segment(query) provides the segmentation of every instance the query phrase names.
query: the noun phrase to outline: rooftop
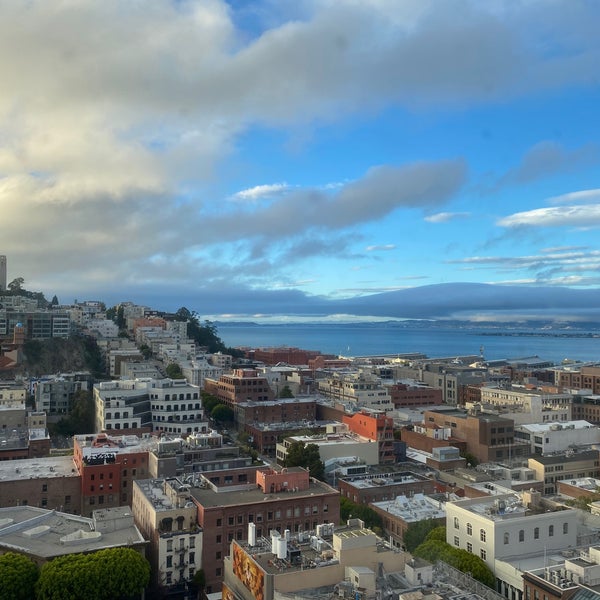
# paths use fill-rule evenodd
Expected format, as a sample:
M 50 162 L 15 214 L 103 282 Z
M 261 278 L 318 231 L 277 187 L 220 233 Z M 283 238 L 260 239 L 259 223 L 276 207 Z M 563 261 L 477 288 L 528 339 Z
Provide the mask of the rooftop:
M 309 488 L 306 490 L 290 491 L 272 494 L 266 494 L 255 484 L 248 484 L 245 489 L 239 489 L 228 491 L 226 487 L 221 489 L 217 492 L 209 487 L 191 487 L 190 492 L 191 496 L 199 503 L 203 506 L 209 508 L 220 506 L 233 506 L 250 504 L 263 502 L 267 500 L 273 501 L 307 497 L 323 494 L 339 494 L 337 490 L 326 484 L 311 478 Z
M 370 503 L 375 507 L 392 515 L 401 518 L 407 522 L 414 522 L 429 519 L 442 519 L 446 517 L 445 509 L 443 503 L 421 493 L 417 493 L 412 497 L 408 497 L 403 495 L 399 496 L 394 500 Z
M 22 480 L 29 479 L 59 477 L 74 477 L 78 476 L 72 456 L 55 456 L 53 457 L 26 459 L 15 461 L 0 461 L 0 481 Z
M 76 435 L 75 438 L 82 451 L 83 459 L 88 459 L 98 455 L 135 453 L 156 450 L 159 440 L 155 437 L 146 437 L 142 438 L 136 435 L 132 435 L 110 436 L 106 434 L 97 434 L 91 435 L 87 434 L 85 435 Z
M 126 507 L 94 511 L 94 516 L 89 518 L 28 506 L 0 508 L 0 548 L 29 554 L 44 559 L 50 559 L 60 555 L 89 552 L 109 548 L 145 544 L 144 539 L 135 525 L 130 509 Z M 114 527 L 109 525 L 109 521 L 114 522 Z
M 382 473 L 356 476 L 346 477 L 342 478 L 344 482 L 359 489 L 382 488 L 380 487 L 392 486 L 402 484 L 417 483 L 428 479 L 424 477 L 407 471 L 403 472 Z

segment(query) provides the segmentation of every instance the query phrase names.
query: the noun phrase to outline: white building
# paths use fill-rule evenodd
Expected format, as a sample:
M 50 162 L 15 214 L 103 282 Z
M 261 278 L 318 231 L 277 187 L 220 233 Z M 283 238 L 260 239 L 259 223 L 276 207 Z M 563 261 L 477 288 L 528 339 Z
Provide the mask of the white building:
M 320 394 L 336 402 L 350 405 L 354 407 L 369 408 L 386 411 L 395 409 L 387 386 L 382 383 L 380 379 L 371 373 L 364 372 L 354 373 L 335 373 L 329 377 L 317 381 L 318 390 Z
M 188 384 L 185 380 L 159 379 L 142 379 L 101 382 L 94 386 L 94 395 L 96 411 L 96 431 L 111 430 L 133 429 L 150 426 L 153 430 L 182 435 L 208 431 L 208 424 L 205 420 L 198 387 Z
M 514 419 L 515 425 L 535 423 L 566 422 L 572 419 L 572 393 L 551 393 L 538 390 L 515 386 L 510 389 L 506 389 L 488 386 L 481 388 L 481 404 L 483 409 L 489 406 L 499 411 L 502 416 Z
M 525 559 L 575 547 L 577 543 L 578 514 L 576 510 L 562 507 L 553 510 L 542 504 L 540 492 L 511 493 L 446 503 L 446 515 L 447 519 L 446 540 L 452 546 L 463 549 L 481 558 L 497 577 L 497 590 L 507 597 L 523 600 L 522 572 L 509 562 L 517 558 L 525 563 Z
M 204 382 L 207 378 L 217 380 L 223 373 L 223 369 L 208 362 L 206 355 L 197 355 L 193 360 L 181 362 L 179 364 L 183 375 L 188 382 L 203 389 L 204 385 Z
M 190 488 L 174 477 L 173 479 L 154 479 L 134 481 L 132 507 L 136 524 L 149 541 L 148 558 L 151 564 L 155 587 L 164 592 L 168 589 L 172 591 L 185 590 L 185 585 L 193 578 L 196 571 L 201 567 L 202 547 L 202 533 L 197 521 L 197 507 L 189 493 Z
M 379 445 L 375 442 L 352 433 L 339 432 L 313 436 L 291 436 L 276 444 L 276 455 L 279 463 L 283 464 L 286 459 L 288 450 L 292 443 L 301 441 L 307 445 L 314 444 L 318 446 L 320 458 L 324 462 L 337 458 L 356 457 L 359 461 L 369 465 L 379 465 Z
M 530 442 L 531 454 L 540 454 L 544 455 L 557 452 L 564 452 L 570 448 L 588 446 L 600 443 L 600 428 L 584 420 L 560 422 L 550 422 L 535 424 L 525 424 L 515 427 L 515 438 Z

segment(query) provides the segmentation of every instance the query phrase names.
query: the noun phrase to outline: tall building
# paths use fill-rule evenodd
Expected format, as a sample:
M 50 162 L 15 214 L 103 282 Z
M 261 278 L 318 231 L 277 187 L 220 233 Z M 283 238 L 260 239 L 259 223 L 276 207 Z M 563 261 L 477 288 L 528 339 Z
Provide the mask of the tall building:
M 5 255 L 0 255 L 0 291 L 5 291 L 7 288 L 7 259 Z

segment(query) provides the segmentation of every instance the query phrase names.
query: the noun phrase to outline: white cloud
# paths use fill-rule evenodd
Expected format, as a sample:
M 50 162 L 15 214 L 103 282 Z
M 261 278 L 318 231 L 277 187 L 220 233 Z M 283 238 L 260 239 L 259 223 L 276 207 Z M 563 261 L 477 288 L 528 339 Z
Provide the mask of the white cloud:
M 441 212 L 424 217 L 425 221 L 432 223 L 443 223 L 451 221 L 457 219 L 468 218 L 471 214 L 467 212 L 459 212 L 455 213 L 449 212 Z
M 394 244 L 385 244 L 383 245 L 375 245 L 367 246 L 366 249 L 367 252 L 390 251 L 396 249 L 396 245 Z
M 290 186 L 285 183 L 277 183 L 275 184 L 266 184 L 255 186 L 238 192 L 232 197 L 236 200 L 247 201 L 255 201 L 265 197 L 269 197 L 288 190 Z
M 549 198 L 547 203 L 554 205 L 558 205 L 574 203 L 578 204 L 591 203 L 596 203 L 600 201 L 600 189 L 590 189 L 588 190 L 584 190 L 572 192 Z
M 600 204 L 578 205 L 543 208 L 516 213 L 500 219 L 497 224 L 504 227 L 537 226 L 538 227 L 565 227 L 595 228 L 600 226 Z

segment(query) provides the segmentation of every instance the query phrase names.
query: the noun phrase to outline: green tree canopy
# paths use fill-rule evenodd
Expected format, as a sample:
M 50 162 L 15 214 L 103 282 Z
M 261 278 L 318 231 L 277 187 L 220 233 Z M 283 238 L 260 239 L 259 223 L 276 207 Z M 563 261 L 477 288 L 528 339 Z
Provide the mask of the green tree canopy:
M 323 480 L 325 476 L 325 471 L 324 464 L 320 457 L 319 448 L 316 444 L 306 444 L 302 441 L 296 441 L 291 443 L 287 451 L 287 456 L 285 460 L 285 466 L 288 467 L 300 466 L 309 469 L 311 477 L 318 479 Z
M 231 348 L 227 348 L 219 336 L 215 325 L 206 319 L 202 325 L 198 315 L 195 311 L 191 311 L 185 307 L 182 307 L 176 311 L 175 316 L 176 320 L 187 322 L 187 333 L 188 337 L 194 340 L 198 346 L 207 347 L 209 352 L 213 353 L 217 352 L 221 352 L 237 356 L 241 356 L 242 352 Z
M 223 404 L 218 404 L 211 410 L 210 414 L 211 418 L 220 423 L 229 422 L 233 422 L 234 418 L 234 414 L 233 410 L 229 407 Z
M 342 496 L 340 499 L 340 517 L 342 522 L 346 522 L 350 518 L 357 518 L 362 520 L 368 528 L 373 530 L 380 535 L 383 533 L 383 522 L 379 514 L 374 510 L 368 506 L 363 504 L 358 504 L 353 502 L 347 498 Z
M 446 528 L 434 528 L 430 533 L 427 539 L 414 550 L 413 554 L 428 561 L 433 563 L 439 560 L 443 561 L 463 572 L 471 574 L 473 578 L 493 589 L 495 585 L 495 577 L 493 573 L 481 558 L 463 549 L 456 548 L 440 539 L 441 534 L 440 530 Z
M 201 392 L 202 404 L 204 409 L 206 413 L 210 414 L 213 408 L 219 404 L 223 404 L 222 403 L 219 398 L 213 395 L 203 391 Z
M 39 576 L 39 570 L 36 564 L 28 558 L 20 554 L 9 552 L 0 556 L 0 597 L 4 600 L 28 600 L 35 596 L 34 589 Z
M 446 541 L 445 534 L 445 527 L 439 527 L 439 523 L 432 519 L 425 519 L 420 521 L 416 521 L 409 524 L 403 535 L 403 542 L 407 551 L 412 552 L 421 544 L 425 541 L 430 539 L 429 535 L 439 529 L 443 530 L 438 534 L 442 536 L 440 539 L 444 542 Z
M 139 598 L 142 591 L 148 584 L 150 579 L 150 565 L 142 555 L 130 548 L 112 548 L 89 554 L 76 554 L 59 557 L 43 565 L 37 587 L 37 600 L 106 600 Z
M 183 374 L 180 367 L 178 363 L 171 363 L 165 368 L 167 376 L 171 379 L 184 379 Z
M 279 397 L 283 399 L 286 398 L 294 398 L 294 396 L 289 386 L 285 385 L 282 389 L 279 395 Z

